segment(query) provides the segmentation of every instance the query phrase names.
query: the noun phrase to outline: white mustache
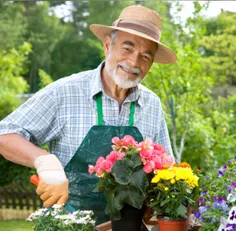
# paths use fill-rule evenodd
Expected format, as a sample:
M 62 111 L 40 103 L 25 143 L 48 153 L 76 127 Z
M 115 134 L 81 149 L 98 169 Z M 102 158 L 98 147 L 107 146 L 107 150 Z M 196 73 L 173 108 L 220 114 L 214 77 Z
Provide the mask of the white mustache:
M 123 67 L 128 70 L 128 71 L 136 74 L 140 76 L 141 76 L 142 72 L 141 71 L 138 67 L 132 67 L 126 62 L 120 62 L 117 64 L 117 68 L 119 66 Z

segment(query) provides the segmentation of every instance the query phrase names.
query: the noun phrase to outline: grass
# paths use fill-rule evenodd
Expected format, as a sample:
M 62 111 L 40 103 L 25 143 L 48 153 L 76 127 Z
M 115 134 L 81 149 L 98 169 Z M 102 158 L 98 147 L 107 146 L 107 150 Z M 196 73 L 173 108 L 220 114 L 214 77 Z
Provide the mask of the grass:
M 34 225 L 30 222 L 27 222 L 23 220 L 16 220 L 14 221 L 0 221 L 0 231 L 33 231 L 32 226 Z

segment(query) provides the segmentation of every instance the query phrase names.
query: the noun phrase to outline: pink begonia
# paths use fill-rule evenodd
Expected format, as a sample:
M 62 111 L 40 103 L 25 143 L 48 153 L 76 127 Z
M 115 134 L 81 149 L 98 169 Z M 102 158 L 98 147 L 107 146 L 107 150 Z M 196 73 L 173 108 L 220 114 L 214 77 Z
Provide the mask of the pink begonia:
M 145 150 L 141 150 L 140 153 L 141 157 L 142 157 L 149 160 L 152 159 L 153 155 L 152 157 L 153 150 L 149 149 L 143 149 Z
M 103 169 L 101 169 L 99 165 L 96 165 L 95 168 L 96 175 L 99 177 L 103 177 L 104 176 L 104 172 Z
M 173 157 L 169 155 L 165 154 L 165 155 L 162 159 L 162 164 L 166 167 L 172 166 L 174 163 L 175 162 Z
M 117 160 L 118 160 L 122 159 L 125 155 L 125 153 L 123 152 L 111 151 L 110 154 L 107 155 L 106 160 L 108 160 L 112 162 L 113 165 Z
M 154 170 L 155 165 L 153 161 L 148 161 L 144 166 L 143 171 L 144 169 L 144 172 L 148 173 L 152 172 L 153 168 Z
M 111 169 L 113 165 L 111 161 L 107 160 L 104 160 L 104 161 L 100 163 L 100 167 L 101 169 L 106 171 L 107 172 L 111 172 Z
M 106 159 L 102 156 L 101 156 L 97 159 L 96 164 L 97 165 L 98 165 Z
M 120 139 L 117 137 L 113 137 L 112 139 L 112 143 L 116 144 L 111 147 L 114 149 L 124 149 L 126 150 L 131 147 L 135 148 L 138 147 L 138 144 L 132 136 L 127 135 L 122 138 L 124 139 Z
M 145 149 L 152 149 L 153 150 L 154 149 L 153 145 L 153 141 L 149 138 L 146 139 L 138 144 L 139 147 L 144 150 Z
M 159 144 L 153 144 L 154 150 L 160 151 L 162 153 L 166 153 L 166 151 L 164 147 Z
M 154 165 L 155 163 L 154 170 L 159 170 L 164 168 L 163 163 L 161 157 L 157 156 L 153 159 Z
M 150 173 L 154 171 L 170 167 L 174 164 L 174 158 L 166 154 L 166 149 L 159 144 L 153 143 L 152 139 L 148 138 L 143 141 L 139 143 L 131 136 L 127 135 L 122 139 L 113 136 L 112 141 L 115 145 L 112 145 L 113 150 L 108 154 L 106 158 L 102 156 L 97 159 L 95 166 L 89 164 L 88 171 L 91 174 L 95 172 L 98 177 L 103 177 L 105 173 L 110 173 L 115 162 L 122 159 L 126 154 L 126 150 L 130 149 L 130 148 L 135 150 L 140 154 L 134 153 L 140 155 L 140 159 L 143 164 L 143 169 L 145 173 Z
M 89 174 L 93 174 L 95 170 L 95 167 L 93 165 L 89 165 L 88 168 L 88 170 Z

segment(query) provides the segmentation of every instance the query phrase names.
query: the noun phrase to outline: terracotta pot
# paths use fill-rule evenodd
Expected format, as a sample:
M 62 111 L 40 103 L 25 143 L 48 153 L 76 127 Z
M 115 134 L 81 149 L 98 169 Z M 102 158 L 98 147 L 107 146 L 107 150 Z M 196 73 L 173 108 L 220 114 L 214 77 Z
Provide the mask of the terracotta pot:
M 186 231 L 188 230 L 188 226 L 189 226 L 188 220 L 173 220 L 175 221 L 170 220 L 158 219 L 157 224 L 158 222 L 159 231 Z

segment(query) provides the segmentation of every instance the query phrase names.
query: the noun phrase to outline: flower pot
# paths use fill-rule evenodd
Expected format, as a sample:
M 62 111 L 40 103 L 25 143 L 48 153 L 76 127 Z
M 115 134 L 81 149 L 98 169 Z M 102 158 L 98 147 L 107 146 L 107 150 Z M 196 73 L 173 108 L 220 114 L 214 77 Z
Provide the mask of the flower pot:
M 170 220 L 158 219 L 158 223 L 159 231 L 187 231 L 188 229 L 188 220 Z
M 122 210 L 121 211 L 121 219 L 119 220 L 111 220 L 112 227 L 112 231 L 120 231 L 124 230 L 135 231 L 139 231 L 141 230 L 142 222 L 142 218 L 144 214 L 144 209 L 137 209 L 129 205 L 125 204 Z

